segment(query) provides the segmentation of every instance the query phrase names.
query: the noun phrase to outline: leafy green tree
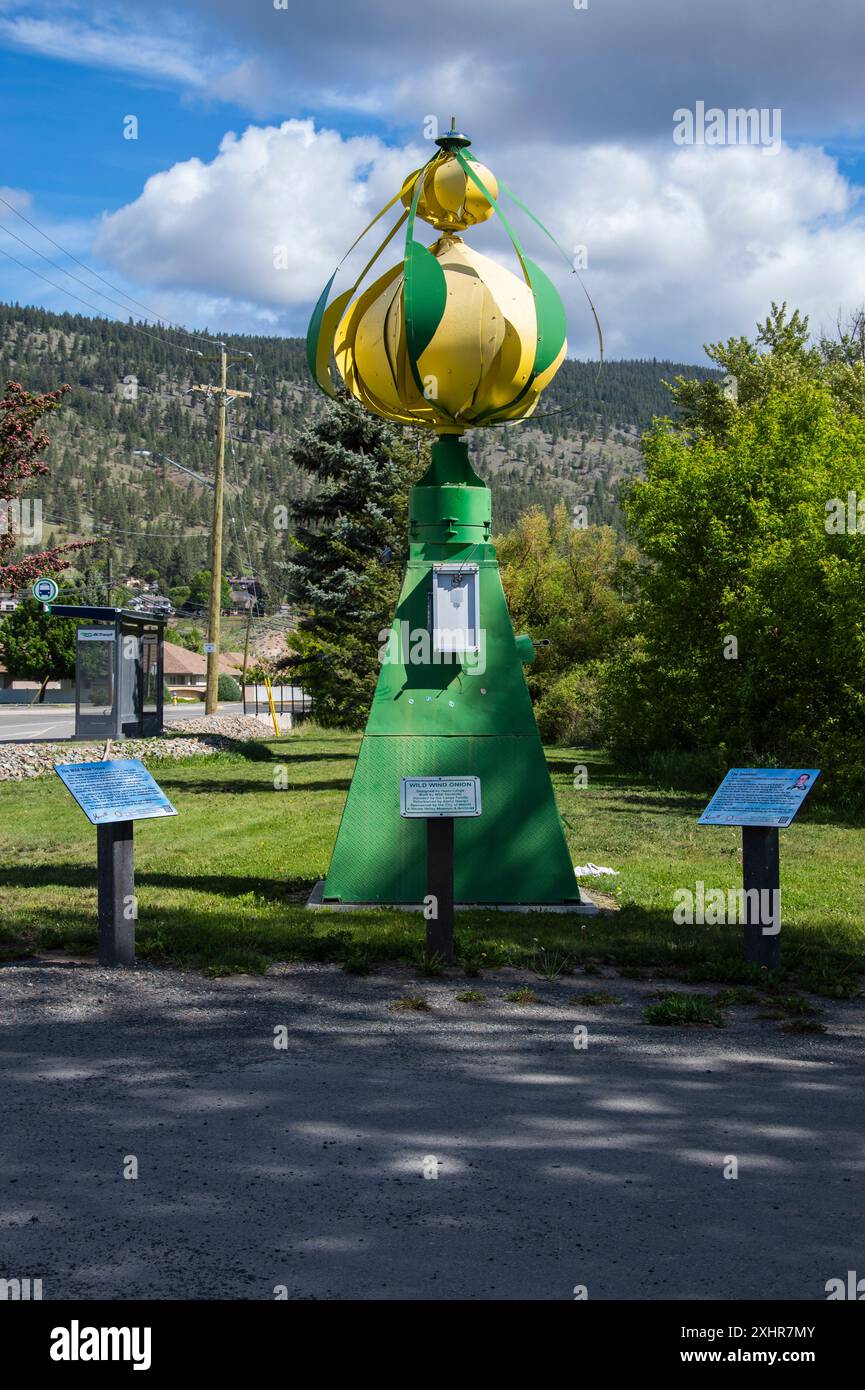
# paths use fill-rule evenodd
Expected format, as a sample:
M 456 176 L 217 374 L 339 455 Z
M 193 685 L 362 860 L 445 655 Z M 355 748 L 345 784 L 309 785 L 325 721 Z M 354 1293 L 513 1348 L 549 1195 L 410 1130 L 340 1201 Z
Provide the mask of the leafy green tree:
M 363 410 L 353 399 L 328 406 L 315 424 L 301 431 L 290 446 L 291 462 L 313 478 L 316 491 L 294 506 L 297 529 L 286 570 L 292 599 L 308 612 L 291 638 L 294 653 L 284 667 L 312 698 L 317 719 L 324 725 L 362 729 L 379 673 L 379 632 L 391 622 L 399 594 L 408 543 L 408 492 L 429 461 L 427 451 L 418 449 L 415 436 L 396 429 Z
M 773 317 L 757 337 L 767 352 L 743 341 L 739 357 L 739 399 L 719 423 L 711 400 L 693 399 L 692 415 L 680 427 L 659 419 L 644 439 L 647 478 L 632 485 L 624 504 L 629 523 L 648 561 L 636 614 L 634 645 L 611 663 L 605 693 L 609 733 L 619 754 L 631 756 L 653 750 L 722 748 L 731 757 L 775 755 L 839 768 L 865 754 L 865 520 L 855 516 L 856 499 L 865 499 L 865 409 L 855 409 L 860 365 L 833 359 L 806 345 L 807 322 L 794 315 L 789 321 L 773 306 Z M 854 509 L 852 530 L 848 528 L 850 494 Z
M 201 569 L 192 577 L 186 606 L 198 610 L 207 611 L 209 606 L 211 583 L 211 570 Z M 220 599 L 221 612 L 232 606 L 230 590 L 225 573 L 221 576 Z
M 753 342 L 744 337 L 706 345 L 705 354 L 726 374 L 725 380 L 676 377 L 671 387 L 672 401 L 682 411 L 681 431 L 696 438 L 707 436 L 723 443 L 740 411 L 762 407 L 772 391 L 790 391 L 808 382 L 826 387 L 841 412 L 865 413 L 865 355 L 857 348 L 864 331 L 860 315 L 854 315 L 847 330 L 839 324 L 837 342 L 822 336 L 819 343 L 810 342 L 808 319 L 795 310 L 789 316 L 786 304 L 773 303 L 765 322 L 759 325 Z
M 192 652 L 203 653 L 204 631 L 196 626 L 187 630 L 183 630 L 169 626 L 165 630 L 165 640 Z
M 0 657 L 9 675 L 15 679 L 41 682 L 38 698 L 42 703 L 48 681 L 75 677 L 77 624 L 73 620 L 57 618 L 45 612 L 41 605 L 28 595 L 0 624 Z
M 623 544 L 609 527 L 576 528 L 563 503 L 549 517 L 537 507 L 521 516 L 513 530 L 496 541 L 502 579 L 516 633 L 527 632 L 538 644 L 538 659 L 526 668 L 526 678 L 543 738 L 559 742 L 593 741 L 600 737 L 598 685 L 604 661 L 628 631 L 630 611 L 629 599 L 637 558 L 634 548 Z

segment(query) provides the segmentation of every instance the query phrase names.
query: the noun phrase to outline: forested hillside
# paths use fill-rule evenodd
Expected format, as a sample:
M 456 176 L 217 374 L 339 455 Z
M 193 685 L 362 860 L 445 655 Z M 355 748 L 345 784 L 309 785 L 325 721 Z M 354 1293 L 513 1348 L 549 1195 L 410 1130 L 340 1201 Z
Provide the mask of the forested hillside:
M 191 386 L 216 381 L 209 345 L 166 329 L 2 304 L 0 308 L 0 374 L 38 392 L 68 382 L 72 388 L 61 411 L 51 419 L 50 476 L 40 481 L 45 543 L 92 536 L 110 537 L 115 576 L 155 572 L 163 589 L 185 584 L 206 564 L 211 490 L 155 457 L 160 452 L 201 474 L 212 475 L 215 452 L 214 403 Z M 618 521 L 616 497 L 620 481 L 640 468 L 639 436 L 655 414 L 670 414 L 669 394 L 661 383 L 679 372 L 703 377 L 708 370 L 652 360 L 609 362 L 598 375 L 597 365 L 567 361 L 546 393 L 534 422 L 472 434 L 475 467 L 495 481 L 494 517 L 497 530 L 508 528 L 534 502 L 550 510 L 556 501 L 587 505 L 590 522 Z M 308 378 L 303 339 L 233 335 L 226 339 L 231 352 L 252 354 L 252 360 L 231 363 L 229 385 L 253 394 L 232 404 L 226 462 L 226 573 L 260 573 L 271 604 L 285 597 L 285 529 L 274 522 L 291 516 L 293 501 L 308 492 L 312 482 L 288 462 L 286 440 L 319 411 L 323 400 Z M 137 400 L 123 400 L 121 382 L 128 376 L 137 377 Z

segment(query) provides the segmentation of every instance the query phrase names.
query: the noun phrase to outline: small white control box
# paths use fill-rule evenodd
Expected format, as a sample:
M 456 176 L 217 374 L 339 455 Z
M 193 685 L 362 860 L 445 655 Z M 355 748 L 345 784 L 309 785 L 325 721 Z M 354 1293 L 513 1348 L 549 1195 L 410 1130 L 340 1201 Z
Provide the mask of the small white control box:
M 479 577 L 477 565 L 438 564 L 433 566 L 432 601 L 432 633 L 434 654 L 477 653 L 479 648 Z

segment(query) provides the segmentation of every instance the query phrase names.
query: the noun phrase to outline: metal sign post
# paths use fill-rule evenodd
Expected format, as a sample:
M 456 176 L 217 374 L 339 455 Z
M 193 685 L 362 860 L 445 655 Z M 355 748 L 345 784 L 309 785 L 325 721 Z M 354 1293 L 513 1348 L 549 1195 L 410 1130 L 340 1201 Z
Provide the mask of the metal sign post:
M 134 821 L 127 820 L 97 826 L 98 945 L 98 964 L 106 966 L 133 966 L 135 959 L 135 913 L 133 835 Z
M 138 758 L 55 766 L 55 771 L 97 831 L 98 943 L 98 963 L 107 966 L 132 966 L 135 961 L 135 922 L 137 918 L 137 904 L 134 891 L 133 821 L 177 815 L 176 810 Z
M 817 769 L 758 769 L 736 768 L 729 771 L 699 819 L 698 825 L 742 826 L 743 928 L 743 956 L 745 961 L 771 970 L 778 967 L 780 960 L 780 879 L 779 828 L 789 826 L 820 773 Z
M 427 842 L 427 900 L 432 912 L 427 919 L 426 950 L 428 957 L 440 955 L 451 965 L 454 959 L 454 817 L 432 817 L 426 818 Z
M 744 899 L 744 961 L 771 969 L 778 968 L 780 957 L 780 872 L 778 827 L 742 826 L 742 860 Z
M 482 811 L 481 786 L 479 777 L 436 776 L 427 778 L 402 778 L 400 784 L 400 813 L 403 818 L 426 819 L 426 881 L 427 893 L 424 910 L 427 922 L 426 941 L 427 957 L 440 956 L 450 965 L 454 960 L 454 818 L 481 816 Z

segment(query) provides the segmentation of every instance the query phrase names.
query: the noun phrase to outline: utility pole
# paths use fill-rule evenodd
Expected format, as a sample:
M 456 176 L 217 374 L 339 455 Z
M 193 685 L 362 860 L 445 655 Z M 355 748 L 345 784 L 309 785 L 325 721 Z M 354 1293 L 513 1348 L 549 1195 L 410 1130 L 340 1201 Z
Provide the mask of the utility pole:
M 227 358 L 224 344 L 220 344 L 219 359 L 220 382 L 217 409 L 217 455 L 214 490 L 211 548 L 211 584 L 208 623 L 208 637 L 205 714 L 210 715 L 217 713 L 221 603 L 223 514 L 227 368 Z
M 252 619 L 253 605 L 254 601 L 251 594 L 248 600 L 247 620 L 244 649 L 242 676 L 242 692 L 243 710 L 244 716 L 246 713 L 246 684 L 250 638 L 250 632 Z
M 218 686 L 221 600 L 224 475 L 225 436 L 227 403 L 229 397 L 249 397 L 252 393 L 227 388 L 227 366 L 229 357 L 224 344 L 219 343 L 219 356 L 215 359 L 219 364 L 219 383 L 217 387 L 199 385 L 192 388 L 217 397 L 218 405 L 217 424 L 217 453 L 212 520 L 211 551 L 211 580 L 207 640 L 207 663 L 205 715 L 216 714 L 218 706 L 217 693 Z M 251 357 L 249 353 L 231 355 L 232 360 Z

